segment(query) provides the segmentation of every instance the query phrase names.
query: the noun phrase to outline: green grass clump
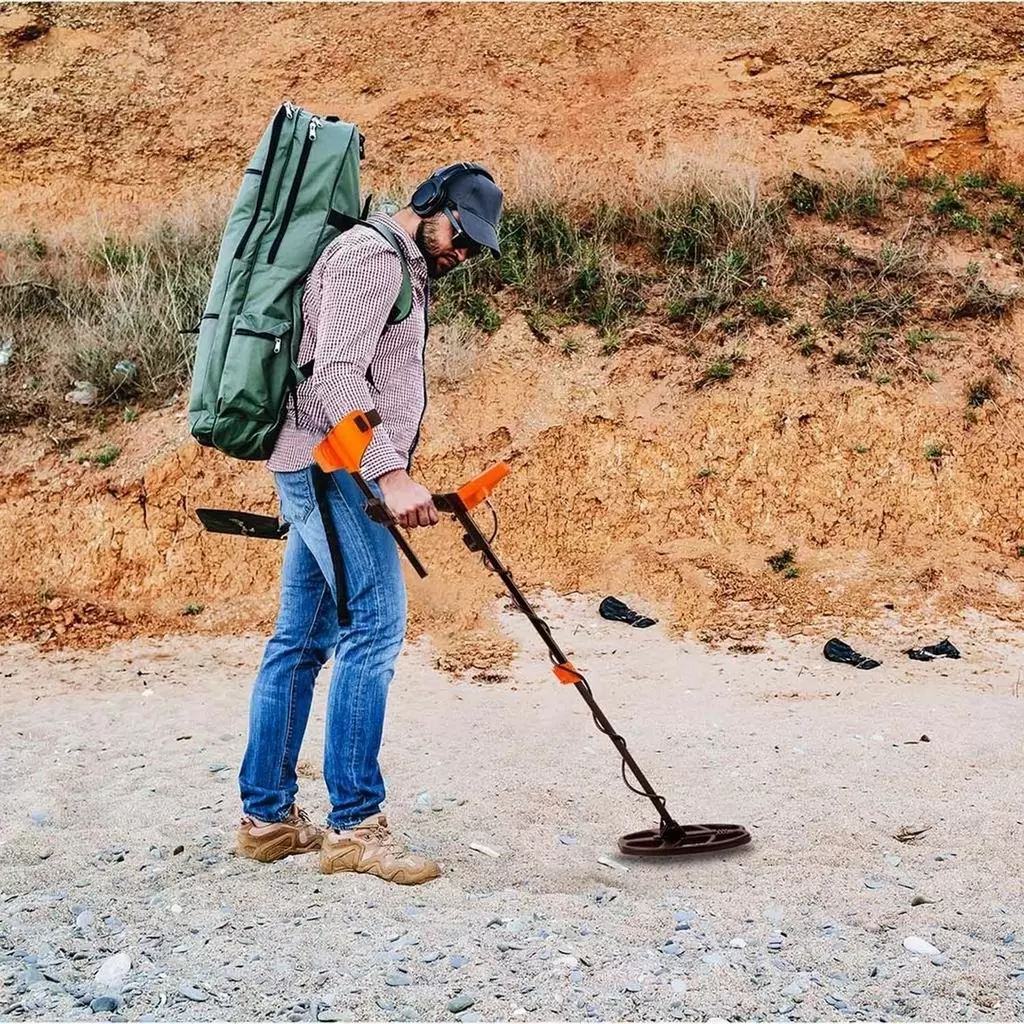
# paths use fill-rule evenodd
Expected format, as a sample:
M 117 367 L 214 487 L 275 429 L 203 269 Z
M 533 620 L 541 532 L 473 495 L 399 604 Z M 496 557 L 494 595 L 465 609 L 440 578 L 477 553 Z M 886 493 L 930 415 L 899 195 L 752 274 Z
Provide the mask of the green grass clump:
M 774 572 L 783 572 L 794 566 L 795 560 L 795 553 L 793 549 L 788 548 L 767 558 L 766 562 Z
M 113 445 L 107 445 L 93 453 L 79 455 L 77 459 L 78 463 L 82 464 L 87 463 L 105 468 L 109 467 L 117 460 L 121 453 L 121 449 Z
M 916 295 L 906 288 L 895 291 L 881 291 L 875 292 L 859 291 L 844 295 L 830 294 L 826 296 L 822 310 L 822 317 L 840 336 L 848 324 L 855 321 L 877 325 L 896 326 L 902 323 L 916 303 Z
M 996 385 L 989 376 L 970 383 L 967 390 L 968 407 L 977 408 L 994 399 L 997 393 Z
M 681 269 L 670 278 L 666 293 L 666 309 L 671 320 L 689 322 L 700 327 L 735 303 L 741 292 L 751 284 L 751 261 L 749 255 L 741 249 L 730 249 L 702 261 L 696 268 Z
M 915 353 L 924 345 L 935 341 L 940 337 L 937 333 L 931 329 L 918 327 L 908 331 L 905 338 L 910 352 Z
M 727 357 L 713 359 L 709 364 L 706 373 L 707 379 L 713 381 L 725 381 L 730 379 L 735 375 L 736 365 L 733 360 Z
M 777 324 L 789 318 L 791 312 L 783 303 L 769 296 L 758 295 L 746 301 L 746 309 L 753 316 L 770 325 Z

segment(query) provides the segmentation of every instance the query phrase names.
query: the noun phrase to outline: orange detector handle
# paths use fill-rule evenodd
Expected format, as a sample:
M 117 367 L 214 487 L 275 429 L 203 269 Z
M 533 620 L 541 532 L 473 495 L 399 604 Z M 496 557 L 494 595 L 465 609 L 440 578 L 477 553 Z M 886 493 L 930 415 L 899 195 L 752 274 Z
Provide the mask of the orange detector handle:
M 506 477 L 510 471 L 509 465 L 502 462 L 491 467 L 478 477 L 466 484 L 457 491 L 458 496 L 467 510 L 474 508 L 488 497 L 500 481 Z
M 464 485 L 457 491 L 449 493 L 440 493 L 432 495 L 435 506 L 439 511 L 457 515 L 471 510 L 487 498 L 502 479 L 509 474 L 511 468 L 505 463 L 498 463 L 473 480 Z
M 373 437 L 373 428 L 381 423 L 380 414 L 375 409 L 368 412 L 356 410 L 341 420 L 313 450 L 314 459 L 324 472 L 343 470 L 353 474 L 359 473 L 363 457 Z

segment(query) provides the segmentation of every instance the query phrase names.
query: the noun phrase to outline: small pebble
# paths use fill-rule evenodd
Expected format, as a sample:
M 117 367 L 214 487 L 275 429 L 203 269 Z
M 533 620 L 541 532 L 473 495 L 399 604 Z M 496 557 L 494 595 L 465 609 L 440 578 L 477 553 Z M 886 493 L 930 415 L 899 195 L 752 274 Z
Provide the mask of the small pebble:
M 208 993 L 196 987 L 187 985 L 184 985 L 179 988 L 179 994 L 191 1001 L 200 1002 L 206 1001 L 209 997 Z
M 904 947 L 909 951 L 916 954 L 932 957 L 940 955 L 941 951 L 926 941 L 916 936 L 909 936 L 903 940 Z
M 76 917 L 75 922 L 75 926 L 80 929 L 86 929 L 93 926 L 95 919 L 94 913 L 87 909 L 80 912 Z
M 45 980 L 42 973 L 34 964 L 27 969 L 22 977 L 22 983 L 27 987 L 43 982 Z
M 38 856 L 40 860 L 47 860 L 52 856 L 54 851 L 51 849 L 45 849 L 39 853 Z
M 577 840 L 575 837 L 567 835 L 559 835 L 559 841 L 564 845 L 573 845 L 577 844 Z
M 909 990 L 910 993 L 919 996 L 923 996 L 926 994 L 924 989 L 917 987 L 910 987 Z
M 454 997 L 448 1004 L 448 1011 L 453 1014 L 461 1013 L 474 1005 L 475 999 L 467 993 L 463 993 Z
M 639 993 L 641 990 L 641 985 L 637 982 L 627 982 L 624 987 L 625 991 L 631 993 Z
M 470 843 L 469 848 L 493 858 L 499 858 L 500 854 L 495 850 L 482 844 L 476 843 Z
M 469 959 L 467 957 L 460 955 L 453 955 L 449 957 L 449 965 L 452 967 L 457 969 L 462 967 L 469 963 Z
M 119 990 L 132 966 L 129 954 L 122 950 L 104 960 L 96 972 L 94 979 L 95 984 L 101 988 Z
M 394 972 L 387 975 L 385 981 L 388 986 L 395 987 L 407 986 L 412 984 L 412 980 L 408 974 L 403 972 Z
M 780 1006 L 779 1010 L 777 1011 L 779 1015 L 787 1015 L 791 1013 L 796 1009 L 795 1005 L 791 1002 Z
M 443 955 L 441 952 L 435 951 L 426 954 L 421 957 L 422 962 L 429 964 L 441 959 Z
M 932 958 L 931 961 L 932 965 L 937 966 L 941 966 L 945 965 L 948 961 L 948 957 L 945 955 L 940 953 L 939 955 Z
M 117 997 L 111 996 L 97 996 L 91 1000 L 89 1004 L 90 1010 L 94 1013 L 113 1012 L 118 1008 L 120 1001 Z
M 734 948 L 741 949 L 746 947 L 746 941 L 741 938 L 735 938 L 730 941 L 730 947 Z

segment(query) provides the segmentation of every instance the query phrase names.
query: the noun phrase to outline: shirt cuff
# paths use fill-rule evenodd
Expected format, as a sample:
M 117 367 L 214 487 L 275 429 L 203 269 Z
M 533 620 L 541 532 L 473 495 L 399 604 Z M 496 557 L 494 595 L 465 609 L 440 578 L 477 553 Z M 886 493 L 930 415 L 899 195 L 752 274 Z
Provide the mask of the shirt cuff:
M 361 469 L 362 476 L 369 481 L 375 480 L 387 473 L 396 470 L 408 470 L 408 462 L 398 454 L 382 426 L 380 425 L 374 429 L 374 436 L 363 457 Z

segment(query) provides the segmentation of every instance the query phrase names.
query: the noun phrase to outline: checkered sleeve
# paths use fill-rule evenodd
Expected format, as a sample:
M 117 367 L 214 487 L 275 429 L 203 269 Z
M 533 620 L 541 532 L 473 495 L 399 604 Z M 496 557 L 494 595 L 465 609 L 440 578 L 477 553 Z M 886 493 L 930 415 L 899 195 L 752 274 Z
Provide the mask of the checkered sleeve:
M 323 274 L 312 385 L 322 402 L 332 426 L 356 409 L 367 411 L 374 407 L 367 380 L 367 372 L 400 289 L 402 278 L 400 259 L 394 251 L 368 240 L 363 240 L 327 263 Z M 407 469 L 407 461 L 396 449 L 382 423 L 375 428 L 373 438 L 363 458 L 362 473 L 369 481 L 395 469 Z

